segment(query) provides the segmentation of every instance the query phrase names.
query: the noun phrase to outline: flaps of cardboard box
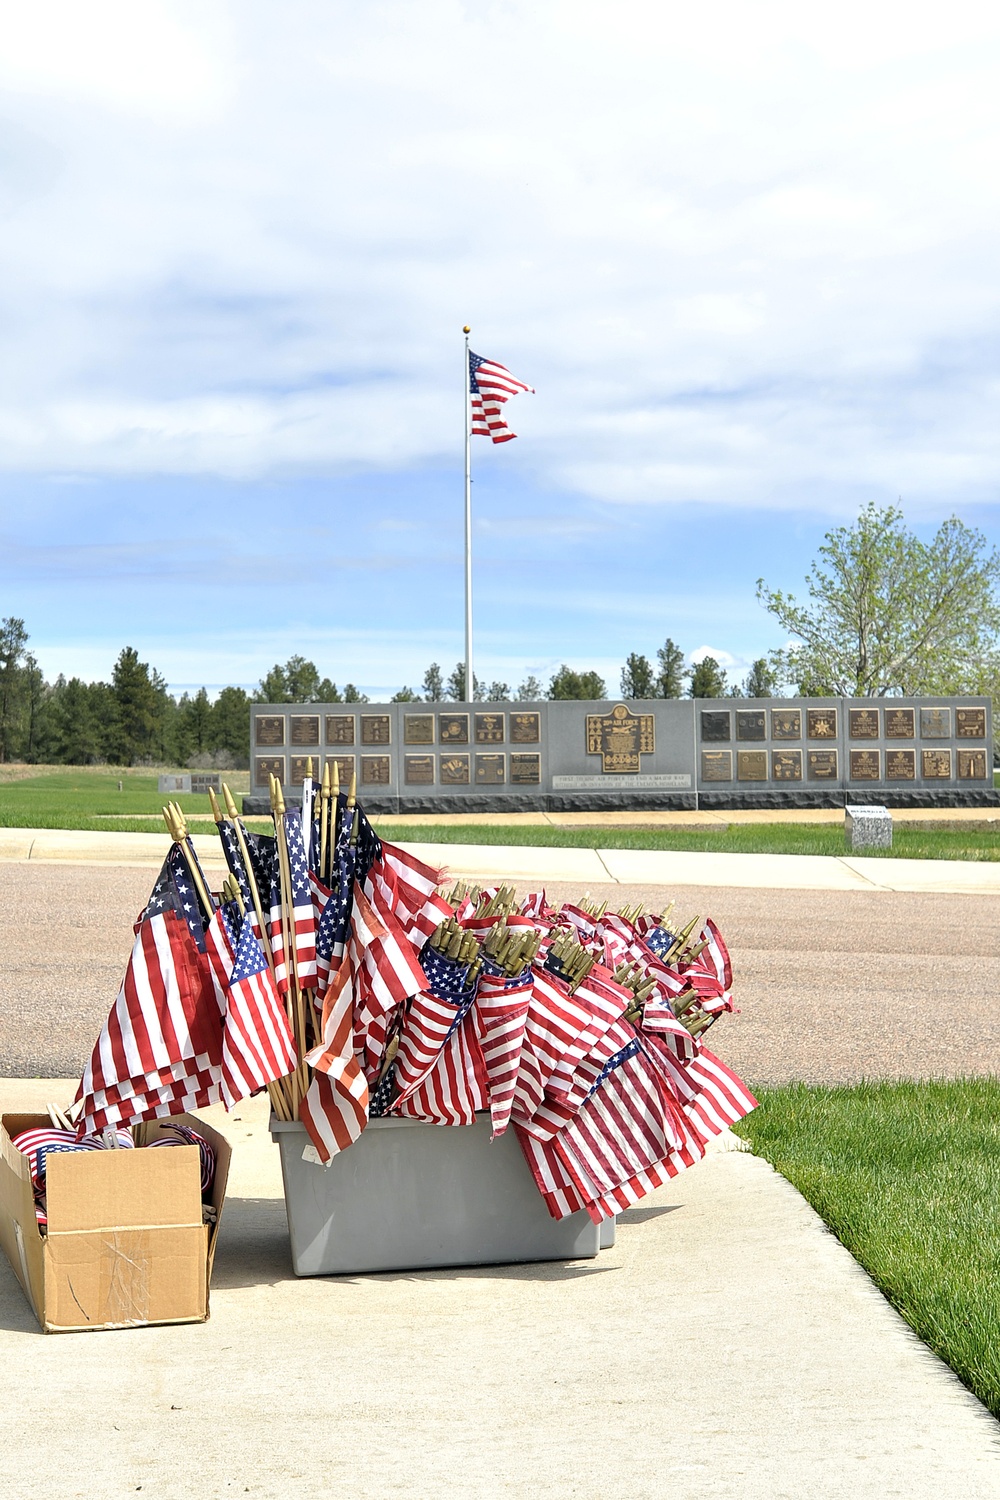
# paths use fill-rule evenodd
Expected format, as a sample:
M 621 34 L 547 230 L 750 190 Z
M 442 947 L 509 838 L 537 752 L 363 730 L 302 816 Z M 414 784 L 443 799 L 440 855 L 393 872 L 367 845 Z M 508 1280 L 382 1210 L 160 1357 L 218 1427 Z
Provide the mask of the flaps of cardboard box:
M 226 1139 L 200 1119 L 184 1116 L 172 1122 L 191 1125 L 214 1147 L 216 1170 L 210 1198 L 216 1223 L 203 1224 L 200 1155 L 196 1145 L 179 1145 L 167 1150 L 117 1150 L 51 1154 L 46 1163 L 47 1234 L 43 1236 L 37 1223 L 28 1163 L 11 1141 L 21 1130 L 49 1124 L 46 1115 L 3 1114 L 0 1131 L 0 1241 L 45 1332 L 120 1327 L 152 1323 L 205 1320 L 209 1310 L 209 1283 L 228 1176 L 230 1148 Z M 162 1131 L 158 1121 L 141 1128 L 144 1143 Z

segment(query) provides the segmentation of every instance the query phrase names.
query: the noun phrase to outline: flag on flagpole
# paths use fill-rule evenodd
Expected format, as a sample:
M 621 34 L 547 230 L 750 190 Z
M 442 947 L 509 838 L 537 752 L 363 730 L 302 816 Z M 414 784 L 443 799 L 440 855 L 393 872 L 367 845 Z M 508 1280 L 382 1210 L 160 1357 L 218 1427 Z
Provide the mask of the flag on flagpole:
M 504 418 L 502 407 L 510 397 L 521 392 L 534 393 L 533 388 L 518 380 L 502 365 L 485 359 L 469 350 L 469 377 L 471 401 L 471 433 L 491 438 L 494 443 L 506 442 L 516 437 Z

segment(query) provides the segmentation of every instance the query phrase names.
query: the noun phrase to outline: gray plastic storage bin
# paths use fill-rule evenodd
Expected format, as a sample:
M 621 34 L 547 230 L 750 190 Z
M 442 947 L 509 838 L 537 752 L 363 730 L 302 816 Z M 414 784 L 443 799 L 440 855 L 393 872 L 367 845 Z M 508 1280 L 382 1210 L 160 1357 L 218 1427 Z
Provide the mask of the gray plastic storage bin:
M 469 1127 L 442 1127 L 409 1120 L 372 1120 L 357 1141 L 325 1167 L 301 1159 L 308 1138 L 301 1123 L 271 1119 L 270 1130 L 280 1149 L 293 1268 L 297 1276 L 361 1273 L 496 1263 L 589 1258 L 597 1256 L 603 1231 L 584 1211 L 561 1221 L 552 1220 L 538 1191 L 512 1129 L 491 1143 L 489 1115 L 482 1115 Z

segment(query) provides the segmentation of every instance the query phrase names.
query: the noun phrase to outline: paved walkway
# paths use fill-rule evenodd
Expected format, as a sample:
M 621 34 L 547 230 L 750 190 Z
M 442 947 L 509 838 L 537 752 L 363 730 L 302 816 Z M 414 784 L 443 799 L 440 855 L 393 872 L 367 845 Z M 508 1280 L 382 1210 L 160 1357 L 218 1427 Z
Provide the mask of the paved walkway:
M 809 1500 L 815 1497 L 993 1500 L 1000 1491 L 1000 1427 L 901 1321 L 799 1195 L 761 1160 L 735 1151 L 719 1152 L 620 1218 L 617 1244 L 590 1262 L 296 1281 L 290 1270 L 276 1150 L 267 1138 L 264 1106 L 253 1100 L 228 1117 L 208 1112 L 234 1142 L 233 1166 L 214 1279 L 211 1320 L 205 1325 L 43 1337 L 6 1262 L 0 1262 L 0 1356 L 16 1375 L 16 1394 L 0 1416 L 7 1495 L 22 1496 L 212 1500 L 241 1493 L 272 1500 L 360 1493 L 375 1500 L 560 1500 L 606 1496 L 613 1500 Z M 72 1084 L 0 1081 L 3 1108 L 69 1098 Z

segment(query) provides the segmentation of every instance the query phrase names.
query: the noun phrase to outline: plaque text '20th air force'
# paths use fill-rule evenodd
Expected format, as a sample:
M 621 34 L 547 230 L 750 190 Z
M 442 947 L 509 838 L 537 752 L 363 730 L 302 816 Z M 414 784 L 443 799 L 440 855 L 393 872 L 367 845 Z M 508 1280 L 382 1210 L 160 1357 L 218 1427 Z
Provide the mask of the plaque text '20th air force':
M 587 754 L 602 755 L 602 772 L 616 774 L 638 773 L 641 768 L 640 755 L 655 753 L 655 722 L 653 714 L 634 714 L 623 704 L 618 704 L 609 715 L 588 714 L 586 720 Z

